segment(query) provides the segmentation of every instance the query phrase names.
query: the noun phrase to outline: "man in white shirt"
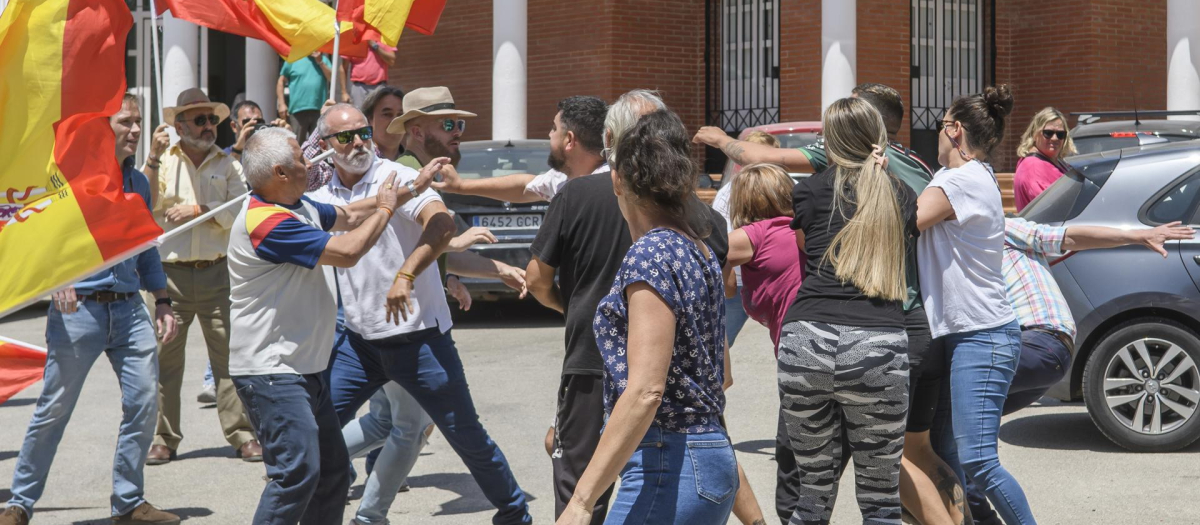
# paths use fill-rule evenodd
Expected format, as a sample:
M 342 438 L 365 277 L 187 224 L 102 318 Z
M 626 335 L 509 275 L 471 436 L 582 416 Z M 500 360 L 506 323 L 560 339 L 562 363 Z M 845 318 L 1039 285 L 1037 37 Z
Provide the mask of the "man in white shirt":
M 336 105 L 323 114 L 317 128 L 323 147 L 335 150 L 333 158 L 336 169 L 331 181 L 311 194 L 312 199 L 337 204 L 368 198 L 380 190 L 383 173 L 396 172 L 400 192 L 409 192 L 413 198 L 399 208 L 375 248 L 367 253 L 361 266 L 336 272 L 344 309 L 346 332 L 351 347 L 359 358 L 360 369 L 342 369 L 343 360 L 335 360 L 330 376 L 341 409 L 360 406 L 389 380 L 401 385 L 429 416 L 469 468 L 485 495 L 498 510 L 494 523 L 531 523 L 525 495 L 518 485 L 505 458 L 481 425 L 468 389 L 460 359 L 449 333 L 452 323 L 436 259 L 448 247 L 457 227 L 437 193 L 427 188 L 419 191 L 417 171 L 397 163 L 376 157 L 371 139 L 373 130 L 361 112 L 349 105 Z M 356 516 L 357 523 L 386 521 L 386 506 L 380 515 Z M 442 157 L 430 160 L 425 169 L 451 160 Z M 352 415 L 354 409 L 338 411 Z M 386 299 L 387 309 L 378 308 Z
M 252 523 L 290 525 L 298 522 L 341 523 L 348 483 L 348 458 L 336 414 L 331 403 L 329 385 L 324 375 L 334 340 L 336 304 L 332 267 L 353 267 L 377 241 L 400 203 L 393 175 L 383 182 L 377 197 L 338 207 L 313 202 L 302 195 L 307 185 L 306 164 L 294 134 L 278 127 L 258 131 L 248 142 L 243 159 L 252 193 L 233 222 L 228 244 L 231 314 L 230 373 L 238 394 L 261 441 L 268 478 Z M 346 235 L 330 236 L 327 231 L 349 231 Z

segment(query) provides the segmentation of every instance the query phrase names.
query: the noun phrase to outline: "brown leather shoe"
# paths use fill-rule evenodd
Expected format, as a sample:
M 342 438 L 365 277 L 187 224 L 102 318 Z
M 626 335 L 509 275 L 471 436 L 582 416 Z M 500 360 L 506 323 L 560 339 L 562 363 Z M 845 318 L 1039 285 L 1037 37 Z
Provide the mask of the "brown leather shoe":
M 237 456 L 246 462 L 259 462 L 263 461 L 262 448 L 257 440 L 252 440 L 243 444 L 237 451 Z
M 0 525 L 28 525 L 29 519 L 26 513 L 21 507 L 13 505 L 14 506 L 8 506 L 0 516 Z
M 112 522 L 120 524 L 168 525 L 176 525 L 180 524 L 180 517 L 171 513 L 160 510 L 155 507 L 148 502 L 144 502 L 127 514 L 120 516 L 112 516 Z
M 163 445 L 152 445 L 148 453 L 146 464 L 149 465 L 160 465 L 169 463 L 171 461 L 176 459 L 176 452 Z

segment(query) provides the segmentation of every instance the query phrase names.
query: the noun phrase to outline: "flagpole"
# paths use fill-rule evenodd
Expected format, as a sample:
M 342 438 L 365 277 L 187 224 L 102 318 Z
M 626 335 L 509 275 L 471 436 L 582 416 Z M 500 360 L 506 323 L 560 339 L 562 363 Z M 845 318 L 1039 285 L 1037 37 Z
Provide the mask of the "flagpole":
M 150 0 L 152 31 L 151 35 L 152 39 L 152 54 L 154 77 L 157 88 L 157 113 L 159 125 L 164 123 L 163 108 L 162 66 L 158 41 L 157 14 L 155 0 Z
M 337 11 L 339 6 L 340 0 L 334 0 L 334 30 L 335 28 L 334 38 L 332 68 L 330 92 L 330 100 L 338 100 L 336 87 L 338 78 L 340 54 L 340 23 Z

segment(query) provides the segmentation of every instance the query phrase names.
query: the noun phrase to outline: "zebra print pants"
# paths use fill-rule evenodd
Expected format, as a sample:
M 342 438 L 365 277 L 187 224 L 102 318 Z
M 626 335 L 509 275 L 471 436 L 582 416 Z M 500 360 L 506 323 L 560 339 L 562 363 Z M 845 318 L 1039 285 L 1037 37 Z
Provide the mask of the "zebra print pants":
M 907 417 L 909 368 L 907 352 L 907 335 L 903 329 L 868 328 L 822 323 L 798 321 L 783 326 L 778 357 L 778 376 L 783 416 L 801 479 L 798 505 L 789 522 L 793 525 L 827 524 L 830 520 L 838 490 L 838 471 L 842 458 L 841 435 L 844 424 L 855 468 L 857 497 L 864 524 L 901 524 L 901 507 L 899 495 L 899 470 Z

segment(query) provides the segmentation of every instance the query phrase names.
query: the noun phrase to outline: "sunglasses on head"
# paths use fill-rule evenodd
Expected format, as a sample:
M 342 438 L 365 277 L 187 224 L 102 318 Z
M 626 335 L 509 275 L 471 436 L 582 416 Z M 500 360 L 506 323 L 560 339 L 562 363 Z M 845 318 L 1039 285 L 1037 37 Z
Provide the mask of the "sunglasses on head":
M 220 118 L 214 114 L 210 114 L 206 115 L 199 115 L 192 119 L 193 124 L 198 127 L 203 127 L 206 122 L 214 126 L 215 126 L 220 122 Z
M 1044 138 L 1048 140 L 1054 138 L 1061 140 L 1065 140 L 1067 137 L 1067 131 L 1063 130 L 1049 130 L 1043 129 L 1041 132 Z
M 457 128 L 460 133 L 465 133 L 466 121 L 462 119 L 457 120 L 448 118 L 441 121 L 443 130 L 447 132 L 452 132 Z
M 370 140 L 373 135 L 373 131 L 371 127 L 367 126 L 361 128 L 334 133 L 321 137 L 321 139 L 326 140 L 334 138 L 341 144 L 347 144 L 351 143 L 356 135 L 364 141 Z

